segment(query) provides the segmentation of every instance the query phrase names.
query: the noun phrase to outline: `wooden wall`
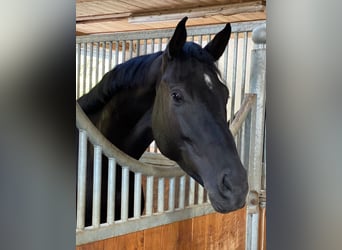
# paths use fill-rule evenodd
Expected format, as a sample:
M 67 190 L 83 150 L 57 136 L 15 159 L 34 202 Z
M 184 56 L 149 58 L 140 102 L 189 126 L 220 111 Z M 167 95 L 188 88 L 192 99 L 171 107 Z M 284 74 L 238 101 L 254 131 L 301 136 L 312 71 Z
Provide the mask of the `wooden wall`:
M 153 228 L 129 234 L 87 244 L 78 246 L 77 245 L 76 250 L 129 250 L 133 249 L 146 250 L 204 250 L 241 250 L 245 249 L 246 208 L 224 215 L 217 213 L 198 217 Z

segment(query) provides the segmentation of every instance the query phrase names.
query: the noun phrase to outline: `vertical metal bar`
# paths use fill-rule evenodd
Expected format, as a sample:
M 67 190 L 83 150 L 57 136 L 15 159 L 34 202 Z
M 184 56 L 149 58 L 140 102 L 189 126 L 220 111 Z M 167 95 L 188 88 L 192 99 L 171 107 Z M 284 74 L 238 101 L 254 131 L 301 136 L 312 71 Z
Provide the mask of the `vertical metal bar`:
M 162 45 L 163 41 L 162 43 L 162 38 L 159 38 L 158 51 L 161 51 L 162 49 Z
M 108 186 L 107 205 L 107 222 L 108 224 L 112 224 L 114 222 L 115 216 L 115 197 L 116 177 L 116 162 L 115 158 L 109 158 L 108 161 Z
M 256 204 L 260 203 L 255 201 L 259 198 L 261 189 L 262 177 L 262 163 L 263 151 L 264 129 L 265 110 L 266 86 L 266 50 L 265 46 L 266 42 L 266 25 L 264 24 L 254 29 L 252 36 L 255 46 L 251 53 L 250 91 L 250 93 L 257 94 L 257 98 L 256 103 L 252 110 L 252 117 L 250 154 L 248 174 L 248 180 L 250 189 L 249 196 L 250 201 L 254 200 L 254 202 L 247 202 L 247 211 L 248 215 L 247 220 L 247 229 L 251 233 L 246 237 L 247 249 L 251 250 L 257 249 L 258 245 L 259 208 Z M 250 198 L 253 193 L 254 199 Z
M 95 67 L 96 65 L 95 72 L 95 85 L 99 80 L 99 42 L 96 42 L 96 63 Z
M 129 192 L 129 168 L 125 166 L 123 167 L 122 168 L 122 177 L 121 196 L 121 221 L 127 221 L 128 217 L 128 210 Z
M 81 94 L 80 93 L 80 77 L 81 61 L 81 44 L 77 43 L 76 46 L 76 54 L 77 58 L 76 71 L 76 98 L 79 98 Z
M 141 202 L 142 184 L 142 174 L 140 173 L 135 173 L 134 184 L 134 218 L 139 218 L 141 214 Z
M 174 211 L 175 207 L 175 177 L 169 179 L 169 192 L 168 209 L 170 211 Z
M 140 39 L 137 39 L 137 45 L 136 52 L 136 56 L 139 56 L 140 54 Z
M 236 31 L 234 38 L 234 48 L 233 67 L 232 77 L 231 94 L 231 111 L 230 115 L 231 119 L 230 120 L 232 121 L 234 116 L 235 110 L 236 88 L 236 84 L 237 66 L 238 46 L 238 34 Z
M 229 46 L 227 46 L 224 52 L 223 58 L 224 60 L 223 65 L 224 63 L 223 68 L 223 75 L 224 85 L 225 83 L 227 87 L 228 84 L 227 82 L 228 72 L 228 56 Z
M 247 214 L 247 235 L 246 239 L 247 243 L 246 246 L 247 250 L 258 250 L 258 228 L 259 218 L 259 214 Z
M 151 39 L 151 53 L 154 53 L 155 49 L 154 46 L 155 48 L 155 39 L 153 39 L 155 38 Z
M 119 42 L 117 41 L 115 41 L 115 60 L 114 67 L 118 65 L 119 63 Z
M 247 62 L 247 58 L 248 40 L 248 32 L 244 32 L 243 49 L 243 56 L 242 69 L 241 86 L 241 104 L 243 100 L 242 96 L 243 97 L 245 93 L 246 78 L 246 74 L 247 72 L 246 70 Z
M 94 180 L 93 181 L 93 200 L 92 213 L 93 211 L 92 218 L 92 224 L 95 228 L 99 227 L 100 223 L 100 214 L 101 194 L 101 183 L 102 153 L 101 147 L 97 145 L 94 145 L 94 169 L 93 176 Z
M 158 205 L 157 209 L 158 213 L 160 213 L 164 212 L 164 178 L 159 178 L 158 181 Z
M 194 205 L 195 199 L 195 181 L 194 179 L 190 177 L 189 188 L 189 205 Z
M 93 84 L 93 44 L 94 43 L 90 42 L 89 59 L 89 75 L 88 90 L 90 90 L 92 88 Z
M 108 58 L 109 56 L 108 61 L 108 71 L 111 70 L 112 66 L 112 58 L 113 46 L 112 42 L 109 42 L 109 47 L 108 45 L 109 49 L 109 53 Z
M 240 105 L 243 101 L 243 100 L 245 93 L 246 73 L 247 57 L 247 52 L 248 32 L 244 32 L 243 46 L 242 65 L 241 87 L 240 92 L 240 97 L 241 95 L 240 101 Z M 237 136 L 237 144 L 240 157 L 244 157 L 242 155 L 244 152 L 244 145 L 245 139 L 244 141 L 242 137 L 244 134 L 244 128 L 243 126 L 241 130 L 240 128 L 238 135 Z
M 201 35 L 200 34 L 198 44 L 202 46 L 203 44 L 203 36 Z
M 83 93 L 86 93 L 86 89 L 87 73 L 87 43 L 83 43 L 84 47 L 83 60 Z
M 131 39 L 129 42 L 129 58 L 130 60 L 133 56 L 133 42 Z
M 87 154 L 87 135 L 85 130 L 80 130 L 79 133 L 78 157 L 78 170 L 77 191 L 77 230 L 81 230 L 84 229 L 85 221 L 85 215 L 86 193 L 86 172 Z
M 180 177 L 179 194 L 179 208 L 181 208 L 181 209 L 185 207 L 185 188 L 186 176 L 182 176 Z
M 102 42 L 102 72 L 101 77 L 105 74 L 106 70 L 105 68 L 106 60 L 106 42 Z
M 144 54 L 142 55 L 146 55 L 147 53 L 147 39 L 144 39 Z
M 125 58 L 126 48 L 126 41 L 123 40 L 122 43 L 122 58 L 121 62 L 125 62 Z
M 204 189 L 199 183 L 198 185 L 198 204 L 203 204 L 204 200 Z
M 152 216 L 153 202 L 153 176 L 149 176 L 147 177 L 146 190 L 146 215 L 150 216 L 151 214 Z

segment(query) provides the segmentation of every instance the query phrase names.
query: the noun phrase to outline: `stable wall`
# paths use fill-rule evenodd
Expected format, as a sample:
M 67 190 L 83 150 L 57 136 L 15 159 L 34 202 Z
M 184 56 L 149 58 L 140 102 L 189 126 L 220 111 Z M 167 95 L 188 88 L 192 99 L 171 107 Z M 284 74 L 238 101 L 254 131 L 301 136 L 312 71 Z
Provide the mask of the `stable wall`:
M 161 226 L 104 240 L 77 246 L 75 250 L 118 250 L 129 249 L 151 250 L 155 249 L 160 250 L 184 250 L 245 250 L 246 220 L 246 209 L 243 208 L 232 213 L 224 214 L 215 213 L 194 218 Z

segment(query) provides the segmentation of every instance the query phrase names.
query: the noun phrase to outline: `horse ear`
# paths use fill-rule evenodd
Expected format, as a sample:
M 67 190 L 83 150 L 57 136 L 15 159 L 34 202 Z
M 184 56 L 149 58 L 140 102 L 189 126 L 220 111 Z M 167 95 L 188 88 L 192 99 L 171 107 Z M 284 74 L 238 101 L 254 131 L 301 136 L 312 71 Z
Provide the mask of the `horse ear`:
M 222 30 L 215 36 L 213 40 L 208 43 L 204 49 L 208 51 L 213 57 L 216 62 L 219 58 L 220 58 L 224 51 L 230 38 L 231 30 L 230 22 L 229 24 L 228 22 L 223 30 Z
M 177 56 L 182 49 L 184 44 L 186 41 L 187 34 L 185 26 L 186 20 L 187 22 L 188 17 L 184 17 L 177 25 L 174 33 L 167 47 L 166 52 L 168 56 L 169 59 L 171 59 Z

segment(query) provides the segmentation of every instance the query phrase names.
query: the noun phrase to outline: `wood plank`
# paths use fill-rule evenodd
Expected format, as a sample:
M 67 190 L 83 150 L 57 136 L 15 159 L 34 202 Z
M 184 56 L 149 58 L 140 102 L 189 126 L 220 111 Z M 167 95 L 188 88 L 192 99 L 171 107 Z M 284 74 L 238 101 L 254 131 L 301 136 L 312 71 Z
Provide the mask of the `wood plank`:
M 145 250 L 150 249 L 163 249 L 163 245 L 164 246 L 168 244 L 166 240 L 164 239 L 162 239 L 162 230 L 159 229 L 162 227 L 156 227 L 146 230 L 144 230 L 144 248 Z
M 193 233 L 192 231 L 193 239 L 195 239 L 193 242 L 191 249 L 194 250 L 201 249 L 205 249 L 205 246 L 207 246 L 207 242 L 208 228 L 207 226 L 209 218 L 208 216 L 200 216 L 193 220 Z
M 162 229 L 162 238 L 164 243 L 164 247 L 163 249 L 173 250 L 177 250 L 179 249 L 178 245 L 178 241 L 180 232 L 179 229 L 179 223 L 177 222 L 175 223 L 173 223 L 162 226 L 161 231 Z

